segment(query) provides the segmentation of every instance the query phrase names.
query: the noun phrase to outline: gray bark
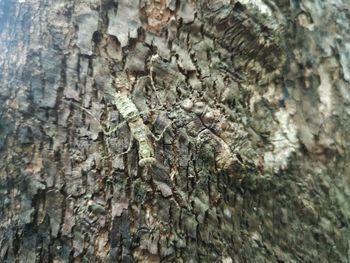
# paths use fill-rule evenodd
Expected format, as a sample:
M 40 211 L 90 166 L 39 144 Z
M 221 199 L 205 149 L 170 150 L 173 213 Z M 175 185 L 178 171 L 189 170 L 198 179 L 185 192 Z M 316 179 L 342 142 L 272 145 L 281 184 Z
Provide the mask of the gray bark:
M 350 83 L 349 6 L 346 0 L 240 1 L 217 0 L 213 1 L 167 0 L 117 1 L 5 0 L 0 3 L 0 182 L 0 262 L 337 262 L 350 262 L 349 200 Z M 131 109 L 138 117 L 128 119 L 127 112 Z M 115 96 L 126 96 L 126 107 Z M 158 162 L 138 162 L 146 158 L 155 158 Z M 129 147 L 129 138 L 133 138 L 130 151 L 122 155 Z M 152 135 L 162 137 L 158 142 Z

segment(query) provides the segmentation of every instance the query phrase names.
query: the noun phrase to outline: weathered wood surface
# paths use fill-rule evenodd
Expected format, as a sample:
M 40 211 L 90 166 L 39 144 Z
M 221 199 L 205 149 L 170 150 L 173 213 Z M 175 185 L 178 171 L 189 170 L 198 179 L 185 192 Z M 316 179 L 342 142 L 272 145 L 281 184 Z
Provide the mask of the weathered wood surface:
M 245 0 L 238 1 L 218 0 L 213 1 L 167 0 L 117 1 L 5 0 L 0 2 L 0 262 L 317 262 L 350 262 L 349 201 L 350 82 L 349 7 L 346 0 L 261 1 Z M 129 146 L 130 132 L 115 104 L 113 93 L 118 91 L 129 97 L 142 115 L 142 122 L 157 136 L 169 125 L 160 142 L 149 136 L 157 163 L 143 167 L 138 165 L 140 145 L 134 141 L 130 153 L 119 155 Z M 118 77 L 128 75 L 130 86 L 121 92 Z M 102 132 L 120 125 L 116 132 L 109 134 Z

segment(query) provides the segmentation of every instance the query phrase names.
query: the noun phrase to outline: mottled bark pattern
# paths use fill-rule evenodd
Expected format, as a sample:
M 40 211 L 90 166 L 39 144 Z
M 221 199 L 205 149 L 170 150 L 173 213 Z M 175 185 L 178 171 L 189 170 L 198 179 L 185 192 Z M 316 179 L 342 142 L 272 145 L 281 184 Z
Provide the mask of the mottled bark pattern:
M 350 153 L 349 84 L 350 80 L 349 11 L 346 0 L 306 0 L 300 1 L 230 0 L 140 0 L 65 1 L 61 0 L 5 0 L 0 2 L 0 183 L 0 262 L 326 262 L 350 262 L 349 219 Z M 116 104 L 114 94 L 120 91 L 132 101 L 141 115 L 140 126 L 145 125 L 157 137 L 169 126 L 159 142 L 149 135 L 157 163 L 140 167 L 140 142 L 133 142 L 130 153 L 119 155 L 129 148 L 130 130 Z M 118 79 L 126 75 L 130 85 L 123 91 Z M 116 131 L 110 134 L 103 132 L 116 127 Z

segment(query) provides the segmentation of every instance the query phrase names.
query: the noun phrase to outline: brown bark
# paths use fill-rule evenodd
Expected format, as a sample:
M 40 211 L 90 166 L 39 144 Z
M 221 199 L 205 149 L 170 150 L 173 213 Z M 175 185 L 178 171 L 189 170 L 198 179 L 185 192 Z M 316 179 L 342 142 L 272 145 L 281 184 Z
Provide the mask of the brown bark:
M 349 234 L 349 100 L 349 8 L 345 2 L 312 0 L 296 1 L 192 1 L 188 0 L 94 1 L 6 0 L 0 3 L 0 145 L 1 164 L 0 177 L 0 262 L 321 262 L 350 262 Z M 121 154 L 128 149 L 132 137 L 131 151 Z M 152 135 L 162 137 L 158 142 Z

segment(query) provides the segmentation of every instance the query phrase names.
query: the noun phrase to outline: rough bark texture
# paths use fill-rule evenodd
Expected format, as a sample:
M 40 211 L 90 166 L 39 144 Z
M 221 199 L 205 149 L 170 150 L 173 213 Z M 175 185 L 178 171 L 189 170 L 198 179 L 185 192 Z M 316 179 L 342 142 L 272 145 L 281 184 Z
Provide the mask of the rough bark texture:
M 6 0 L 0 2 L 0 155 L 0 262 L 320 262 L 350 262 L 350 200 L 349 195 L 350 177 L 350 90 L 349 5 L 346 0 L 237 1 L 145 0 L 120 1 Z M 128 148 L 130 135 L 137 128 L 124 119 L 114 100 L 118 90 L 128 97 L 141 115 L 140 127 L 146 127 L 157 136 L 169 125 L 159 142 L 148 133 L 147 141 L 153 149 L 157 163 L 141 167 L 138 163 L 145 149 L 140 140 L 133 142 L 130 153 L 120 155 Z M 128 78 L 128 84 L 120 86 L 120 77 Z M 118 127 L 114 132 L 102 132 Z

